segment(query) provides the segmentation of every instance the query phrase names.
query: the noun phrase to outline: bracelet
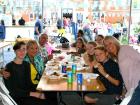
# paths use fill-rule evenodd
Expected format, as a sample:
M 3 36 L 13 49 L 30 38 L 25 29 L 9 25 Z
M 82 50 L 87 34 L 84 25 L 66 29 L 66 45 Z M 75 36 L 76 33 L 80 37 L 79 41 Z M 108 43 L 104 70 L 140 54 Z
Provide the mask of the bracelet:
M 106 73 L 105 78 L 108 78 L 109 76 L 109 74 L 107 74 Z

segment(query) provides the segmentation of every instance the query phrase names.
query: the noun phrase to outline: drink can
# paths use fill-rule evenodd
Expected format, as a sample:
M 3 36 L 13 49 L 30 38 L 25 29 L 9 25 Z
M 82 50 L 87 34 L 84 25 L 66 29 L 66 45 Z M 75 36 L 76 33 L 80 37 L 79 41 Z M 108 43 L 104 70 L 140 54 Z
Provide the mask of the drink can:
M 72 83 L 73 81 L 73 73 L 72 72 L 68 72 L 67 75 L 68 76 L 67 81 L 68 83 Z
M 74 64 L 72 66 L 72 73 L 75 74 L 76 72 L 77 66 L 78 65 Z
M 62 65 L 62 73 L 66 73 L 67 67 L 66 65 Z
M 77 74 L 77 83 L 78 85 L 82 85 L 83 81 L 83 77 L 82 73 L 78 73 L 80 74 Z

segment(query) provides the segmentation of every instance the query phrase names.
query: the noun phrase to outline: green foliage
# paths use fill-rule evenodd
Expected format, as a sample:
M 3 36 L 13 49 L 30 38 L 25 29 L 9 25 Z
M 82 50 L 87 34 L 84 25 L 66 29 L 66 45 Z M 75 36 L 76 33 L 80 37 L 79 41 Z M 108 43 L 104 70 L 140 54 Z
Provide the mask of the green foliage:
M 129 43 L 128 39 L 128 35 L 122 35 L 120 39 L 120 43 L 124 45 L 125 43 L 125 45 Z
M 134 30 L 135 34 L 139 34 L 140 32 L 140 25 L 139 25 L 135 27 Z

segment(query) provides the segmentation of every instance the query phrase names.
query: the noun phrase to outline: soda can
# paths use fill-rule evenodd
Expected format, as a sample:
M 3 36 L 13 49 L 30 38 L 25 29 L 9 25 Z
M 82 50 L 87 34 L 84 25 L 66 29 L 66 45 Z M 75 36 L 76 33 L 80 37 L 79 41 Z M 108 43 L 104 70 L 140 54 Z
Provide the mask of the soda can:
M 66 73 L 67 70 L 67 66 L 66 65 L 62 65 L 62 73 Z
M 77 83 L 78 85 L 82 85 L 83 81 L 83 77 L 82 73 L 78 73 L 77 76 Z
M 67 75 L 68 79 L 67 77 L 67 82 L 68 84 L 73 82 L 73 73 L 72 72 L 68 72 Z
M 72 73 L 75 74 L 77 69 L 77 65 L 76 64 L 72 64 Z

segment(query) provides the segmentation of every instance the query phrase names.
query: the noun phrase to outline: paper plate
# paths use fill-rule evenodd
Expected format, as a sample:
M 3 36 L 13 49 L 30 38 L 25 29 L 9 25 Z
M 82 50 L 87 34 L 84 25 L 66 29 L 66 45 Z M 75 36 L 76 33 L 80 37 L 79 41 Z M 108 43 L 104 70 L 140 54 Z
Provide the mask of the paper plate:
M 99 75 L 100 74 L 90 73 L 83 73 L 83 78 L 86 79 L 90 79 L 88 78 L 92 79 L 96 79 Z

